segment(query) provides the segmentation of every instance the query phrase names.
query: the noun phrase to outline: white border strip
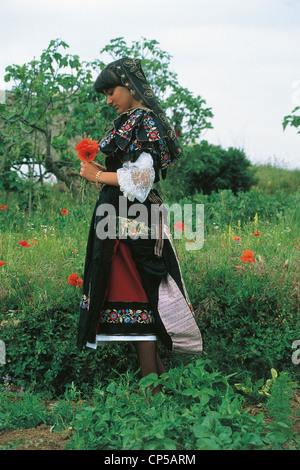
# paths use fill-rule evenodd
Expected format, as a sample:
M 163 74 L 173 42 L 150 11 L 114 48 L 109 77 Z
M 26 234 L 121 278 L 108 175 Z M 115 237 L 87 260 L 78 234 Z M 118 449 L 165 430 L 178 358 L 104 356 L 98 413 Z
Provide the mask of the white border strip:
M 96 341 L 95 343 L 91 343 L 87 342 L 86 346 L 93 349 L 97 349 L 98 345 L 102 346 L 107 345 L 111 343 L 122 341 L 156 341 L 157 339 L 156 335 L 107 335 L 101 334 L 103 335 L 97 335 L 96 337 Z

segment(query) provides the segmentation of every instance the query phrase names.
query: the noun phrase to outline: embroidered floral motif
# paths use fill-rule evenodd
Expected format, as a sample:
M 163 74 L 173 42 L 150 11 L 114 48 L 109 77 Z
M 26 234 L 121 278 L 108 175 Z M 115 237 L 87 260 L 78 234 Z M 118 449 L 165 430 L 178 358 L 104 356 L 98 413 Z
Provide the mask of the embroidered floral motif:
M 80 308 L 83 309 L 89 309 L 90 302 L 90 298 L 91 282 L 89 285 L 89 290 L 88 295 L 83 294 L 81 297 Z
M 135 112 L 130 115 L 128 120 L 119 128 L 117 133 L 121 136 L 127 138 L 129 135 L 130 130 L 134 127 L 138 118 L 142 115 L 142 111 L 141 109 L 137 109 Z
M 89 309 L 89 302 L 90 300 L 88 296 L 84 295 L 82 295 L 82 299 L 80 303 L 80 307 L 83 309 Z
M 118 216 L 117 232 L 117 236 L 122 239 L 123 238 L 127 238 L 128 236 L 131 238 L 137 238 L 142 237 L 147 238 L 151 236 L 153 232 L 152 228 L 147 226 L 146 224 L 135 219 L 129 219 L 124 217 Z
M 110 155 L 114 153 L 119 147 L 126 153 L 141 150 L 150 152 L 152 156 L 156 156 L 156 161 L 158 162 L 161 169 L 167 168 L 172 163 L 172 159 L 167 144 L 165 131 L 153 118 L 145 109 L 137 108 L 129 115 L 118 118 L 123 120 L 119 128 L 114 128 L 104 137 L 100 143 L 100 148 L 105 154 Z M 122 139 L 125 139 L 125 143 L 122 143 Z
M 137 310 L 131 309 L 106 309 L 101 312 L 100 319 L 100 323 L 129 323 L 150 324 L 154 324 L 154 317 L 151 310 L 147 311 L 148 310 L 135 309 Z
M 102 140 L 100 144 L 101 149 L 105 148 L 111 141 L 114 137 L 115 133 L 115 130 L 111 130 L 113 131 L 111 132 L 106 136 L 105 140 Z
M 83 309 L 88 309 L 89 307 L 89 299 L 86 295 L 82 295 L 82 299 L 80 303 L 80 307 Z

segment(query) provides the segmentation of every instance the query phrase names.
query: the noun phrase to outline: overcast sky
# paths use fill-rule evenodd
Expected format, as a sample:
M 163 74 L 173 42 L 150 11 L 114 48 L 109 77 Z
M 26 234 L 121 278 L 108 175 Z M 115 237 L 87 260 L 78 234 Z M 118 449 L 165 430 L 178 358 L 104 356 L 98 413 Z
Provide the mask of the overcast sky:
M 206 100 L 207 106 L 212 108 L 214 115 L 212 122 L 214 129 L 208 130 L 202 138 L 226 148 L 232 146 L 244 149 L 249 159 L 254 163 L 272 163 L 289 168 L 300 168 L 300 136 L 293 127 L 283 132 L 282 121 L 300 102 L 300 0 L 110 0 L 53 0 L 46 2 L 39 0 L 11 0 L 1 3 L 0 16 L 0 91 L 9 87 L 4 81 L 5 67 L 12 64 L 22 64 L 40 56 L 43 49 L 46 49 L 51 39 L 61 38 L 70 46 L 68 53 L 79 55 L 82 60 L 91 60 L 99 57 L 99 51 L 113 38 L 122 37 L 130 43 L 143 37 L 158 40 L 161 49 L 172 54 L 171 67 L 178 75 L 180 84 Z

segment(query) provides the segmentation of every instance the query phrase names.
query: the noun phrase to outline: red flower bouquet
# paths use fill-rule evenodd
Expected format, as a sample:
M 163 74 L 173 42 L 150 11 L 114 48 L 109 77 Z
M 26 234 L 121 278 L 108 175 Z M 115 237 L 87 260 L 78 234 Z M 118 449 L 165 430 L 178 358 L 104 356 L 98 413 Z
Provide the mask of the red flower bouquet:
M 78 156 L 81 161 L 85 161 L 90 162 L 94 160 L 96 156 L 99 151 L 99 146 L 98 142 L 94 140 L 90 140 L 89 138 L 85 138 L 80 142 L 76 145 L 75 149 L 78 153 Z

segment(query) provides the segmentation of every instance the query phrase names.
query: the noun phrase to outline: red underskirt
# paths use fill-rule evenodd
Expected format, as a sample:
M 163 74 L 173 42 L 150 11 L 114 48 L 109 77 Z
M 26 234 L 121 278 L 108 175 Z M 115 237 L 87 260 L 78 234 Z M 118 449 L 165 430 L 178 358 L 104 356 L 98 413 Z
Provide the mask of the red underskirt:
M 104 304 L 100 316 L 97 330 L 97 334 L 120 335 L 144 335 L 153 334 L 155 329 L 153 313 L 146 294 L 143 287 L 140 275 L 133 260 L 130 248 L 127 244 L 118 240 L 115 253 L 112 258 L 109 283 Z
M 110 274 L 110 280 L 106 298 L 106 302 L 136 302 L 147 303 L 148 299 L 143 287 L 140 275 L 137 269 L 134 261 L 132 257 L 130 248 L 126 243 L 117 241 L 118 245 L 115 254 L 113 255 Z

